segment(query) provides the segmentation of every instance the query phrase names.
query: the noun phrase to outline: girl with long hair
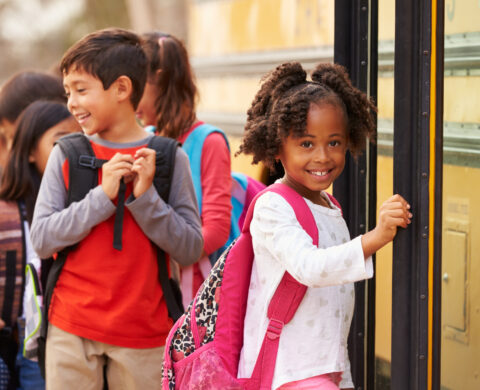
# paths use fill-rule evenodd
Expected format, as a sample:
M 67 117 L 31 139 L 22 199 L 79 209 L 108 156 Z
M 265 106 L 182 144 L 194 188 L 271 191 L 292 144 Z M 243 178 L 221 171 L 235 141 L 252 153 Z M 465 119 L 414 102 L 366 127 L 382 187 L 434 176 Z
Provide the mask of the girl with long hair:
M 184 150 L 189 154 L 193 181 L 199 183 L 195 187 L 202 223 L 202 230 L 204 241 L 204 248 L 202 256 L 196 264 L 181 269 L 181 284 L 184 304 L 187 305 L 207 275 L 213 262 L 229 238 L 231 219 L 231 188 L 232 184 L 230 152 L 226 137 L 223 131 L 198 120 L 196 112 L 197 89 L 186 49 L 182 41 L 172 35 L 156 32 L 151 32 L 143 35 L 144 42 L 143 46 L 149 60 L 147 81 L 143 95 L 137 110 L 137 115 L 145 126 L 154 126 L 158 134 L 175 139 L 184 145 Z M 201 155 L 200 170 L 190 158 L 193 152 Z M 191 141 L 196 137 L 201 137 L 200 133 L 206 135 L 203 142 Z
M 32 248 L 29 235 L 29 229 L 33 216 L 34 207 L 42 176 L 55 141 L 62 136 L 76 131 L 80 131 L 80 127 L 68 110 L 65 104 L 58 102 L 36 101 L 28 106 L 19 117 L 7 162 L 1 179 L 0 190 L 0 214 L 10 210 L 17 210 L 23 223 L 22 234 L 25 262 L 34 266 L 40 279 L 44 279 L 47 273 L 45 269 L 41 270 L 48 262 L 42 263 Z M 18 351 L 16 361 L 16 367 L 20 389 L 38 390 L 46 388 L 37 364 L 23 357 L 23 344 L 25 319 L 21 312 L 16 325 L 18 330 Z

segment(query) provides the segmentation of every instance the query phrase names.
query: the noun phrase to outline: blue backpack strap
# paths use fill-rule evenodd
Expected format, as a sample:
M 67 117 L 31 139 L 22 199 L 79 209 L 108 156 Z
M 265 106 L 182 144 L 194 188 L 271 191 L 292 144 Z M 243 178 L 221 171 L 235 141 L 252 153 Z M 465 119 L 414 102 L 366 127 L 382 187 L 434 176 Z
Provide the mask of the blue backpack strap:
M 246 193 L 248 184 L 248 180 L 246 175 L 242 173 L 236 172 L 231 172 L 232 180 L 232 193 L 231 197 L 232 209 L 232 224 L 229 239 L 226 245 L 228 246 L 234 239 L 240 235 L 241 231 L 238 222 L 242 214 L 245 204 Z
M 204 141 L 209 134 L 216 132 L 222 134 L 229 149 L 228 140 L 224 132 L 220 129 L 214 126 L 207 124 L 202 124 L 195 128 L 189 135 L 182 146 L 183 149 L 189 157 L 192 179 L 196 195 L 200 214 L 202 211 L 202 200 L 201 177 L 201 159 Z

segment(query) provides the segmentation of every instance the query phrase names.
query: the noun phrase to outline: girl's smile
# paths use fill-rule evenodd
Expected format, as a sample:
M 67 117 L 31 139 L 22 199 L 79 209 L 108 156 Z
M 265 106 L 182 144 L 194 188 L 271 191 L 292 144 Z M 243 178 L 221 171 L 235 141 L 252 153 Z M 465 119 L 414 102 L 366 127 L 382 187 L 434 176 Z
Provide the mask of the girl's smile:
M 332 103 L 320 103 L 311 105 L 307 115 L 307 124 L 305 134 L 299 137 L 289 136 L 283 141 L 279 156 L 285 171 L 284 183 L 293 188 L 304 197 L 316 203 L 324 205 L 325 201 L 319 192 L 328 188 L 343 170 L 345 162 L 345 155 L 347 148 L 347 126 L 344 111 Z

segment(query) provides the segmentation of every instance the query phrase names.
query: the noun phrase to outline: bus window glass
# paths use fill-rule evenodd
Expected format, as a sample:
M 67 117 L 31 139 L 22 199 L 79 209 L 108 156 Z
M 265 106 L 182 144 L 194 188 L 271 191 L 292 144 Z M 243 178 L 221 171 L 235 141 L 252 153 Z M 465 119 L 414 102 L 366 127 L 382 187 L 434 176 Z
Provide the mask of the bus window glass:
M 378 114 L 378 150 L 377 173 L 377 207 L 393 194 L 393 118 L 394 96 L 394 77 L 393 73 L 394 51 L 395 0 L 380 0 L 378 5 L 379 19 L 379 35 Z M 392 268 L 392 245 L 390 244 L 376 253 L 376 300 L 375 333 L 375 390 L 390 390 L 391 342 Z

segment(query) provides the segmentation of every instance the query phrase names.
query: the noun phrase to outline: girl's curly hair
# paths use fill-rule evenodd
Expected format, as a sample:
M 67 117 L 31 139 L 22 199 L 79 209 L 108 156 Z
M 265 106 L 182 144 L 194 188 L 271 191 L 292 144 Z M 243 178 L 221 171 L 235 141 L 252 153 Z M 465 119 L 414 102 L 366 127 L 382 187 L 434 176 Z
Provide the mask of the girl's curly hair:
M 311 104 L 331 104 L 341 108 L 346 117 L 348 137 L 348 148 L 355 157 L 365 148 L 365 139 L 375 133 L 375 123 L 372 115 L 376 108 L 372 101 L 361 91 L 353 86 L 344 67 L 336 64 L 324 63 L 317 66 L 311 76 L 312 81 L 307 81 L 307 73 L 298 62 L 288 62 L 280 65 L 262 79 L 262 84 L 247 112 L 247 119 L 243 141 L 238 153 L 253 154 L 253 163 L 262 162 L 271 169 L 274 169 L 275 159 L 279 153 L 282 141 L 290 135 L 301 136 L 306 132 L 307 116 Z

